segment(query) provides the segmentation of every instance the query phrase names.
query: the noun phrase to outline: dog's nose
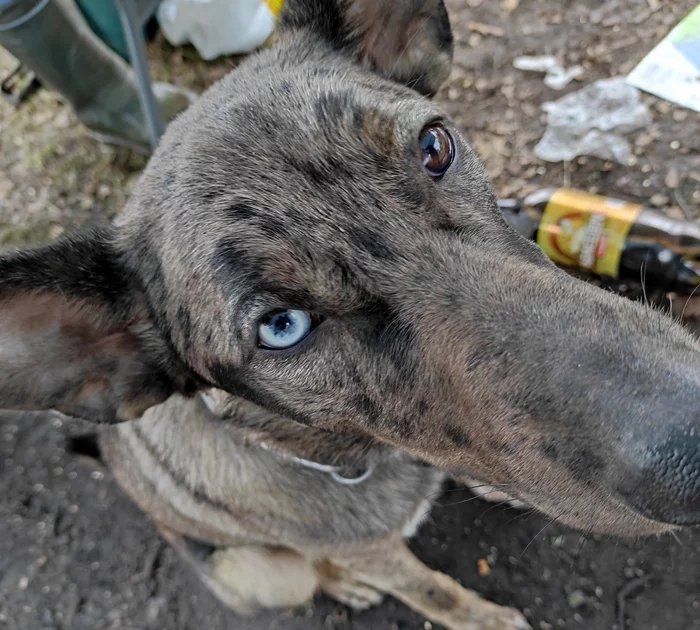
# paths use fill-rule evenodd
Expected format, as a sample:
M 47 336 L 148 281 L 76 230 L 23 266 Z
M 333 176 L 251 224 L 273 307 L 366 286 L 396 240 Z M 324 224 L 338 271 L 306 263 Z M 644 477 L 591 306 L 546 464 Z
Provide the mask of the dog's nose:
M 695 427 L 682 430 L 677 428 L 666 441 L 649 449 L 641 469 L 641 474 L 635 475 L 626 483 L 622 493 L 630 504 L 647 517 L 672 525 L 686 526 L 700 524 L 700 429 Z

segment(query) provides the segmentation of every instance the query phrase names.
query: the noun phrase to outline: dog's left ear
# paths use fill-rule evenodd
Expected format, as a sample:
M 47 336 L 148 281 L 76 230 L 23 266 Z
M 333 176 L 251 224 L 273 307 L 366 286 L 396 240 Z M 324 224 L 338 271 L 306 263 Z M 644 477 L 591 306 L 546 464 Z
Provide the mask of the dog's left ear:
M 280 19 L 280 31 L 287 29 L 306 30 L 323 39 L 337 49 L 346 51 L 360 61 L 386 77 L 406 85 L 425 95 L 433 96 L 449 75 L 452 61 L 453 40 L 448 15 L 442 0 L 286 0 Z
M 138 418 L 148 408 L 163 401 L 176 391 L 186 392 L 194 387 L 186 371 L 174 357 L 154 325 L 136 281 L 121 262 L 110 231 L 82 233 L 42 248 L 0 256 L 0 409 L 55 410 L 93 422 L 114 422 Z

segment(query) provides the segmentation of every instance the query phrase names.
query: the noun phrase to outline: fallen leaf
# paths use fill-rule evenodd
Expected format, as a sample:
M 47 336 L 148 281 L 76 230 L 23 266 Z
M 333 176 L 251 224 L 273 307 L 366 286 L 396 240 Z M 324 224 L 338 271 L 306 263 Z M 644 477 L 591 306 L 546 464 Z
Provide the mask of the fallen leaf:
M 477 573 L 480 577 L 484 577 L 489 575 L 491 571 L 490 565 L 486 559 L 482 558 L 477 561 Z
M 502 3 L 504 11 L 509 14 L 516 10 L 519 6 L 520 0 L 503 0 L 503 3 Z

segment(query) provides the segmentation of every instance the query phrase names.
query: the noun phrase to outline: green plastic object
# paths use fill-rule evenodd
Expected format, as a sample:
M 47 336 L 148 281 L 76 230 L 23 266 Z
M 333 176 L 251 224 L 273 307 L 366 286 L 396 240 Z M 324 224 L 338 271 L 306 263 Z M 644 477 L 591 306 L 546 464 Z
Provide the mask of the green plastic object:
M 76 2 L 92 30 L 114 51 L 124 59 L 129 62 L 128 48 L 124 36 L 117 8 L 113 0 L 76 0 Z

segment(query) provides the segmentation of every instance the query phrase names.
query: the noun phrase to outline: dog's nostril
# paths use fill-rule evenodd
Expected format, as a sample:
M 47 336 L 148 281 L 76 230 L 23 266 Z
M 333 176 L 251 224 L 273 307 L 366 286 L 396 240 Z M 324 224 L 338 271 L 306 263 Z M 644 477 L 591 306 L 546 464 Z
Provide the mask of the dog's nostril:
M 689 525 L 700 524 L 700 429 L 689 429 L 685 431 L 677 430 L 668 440 L 650 449 L 649 453 L 641 472 L 633 484 L 627 483 L 628 490 L 623 492 L 627 500 L 643 514 L 656 520 L 675 525 Z M 628 489 L 634 486 L 634 490 Z

